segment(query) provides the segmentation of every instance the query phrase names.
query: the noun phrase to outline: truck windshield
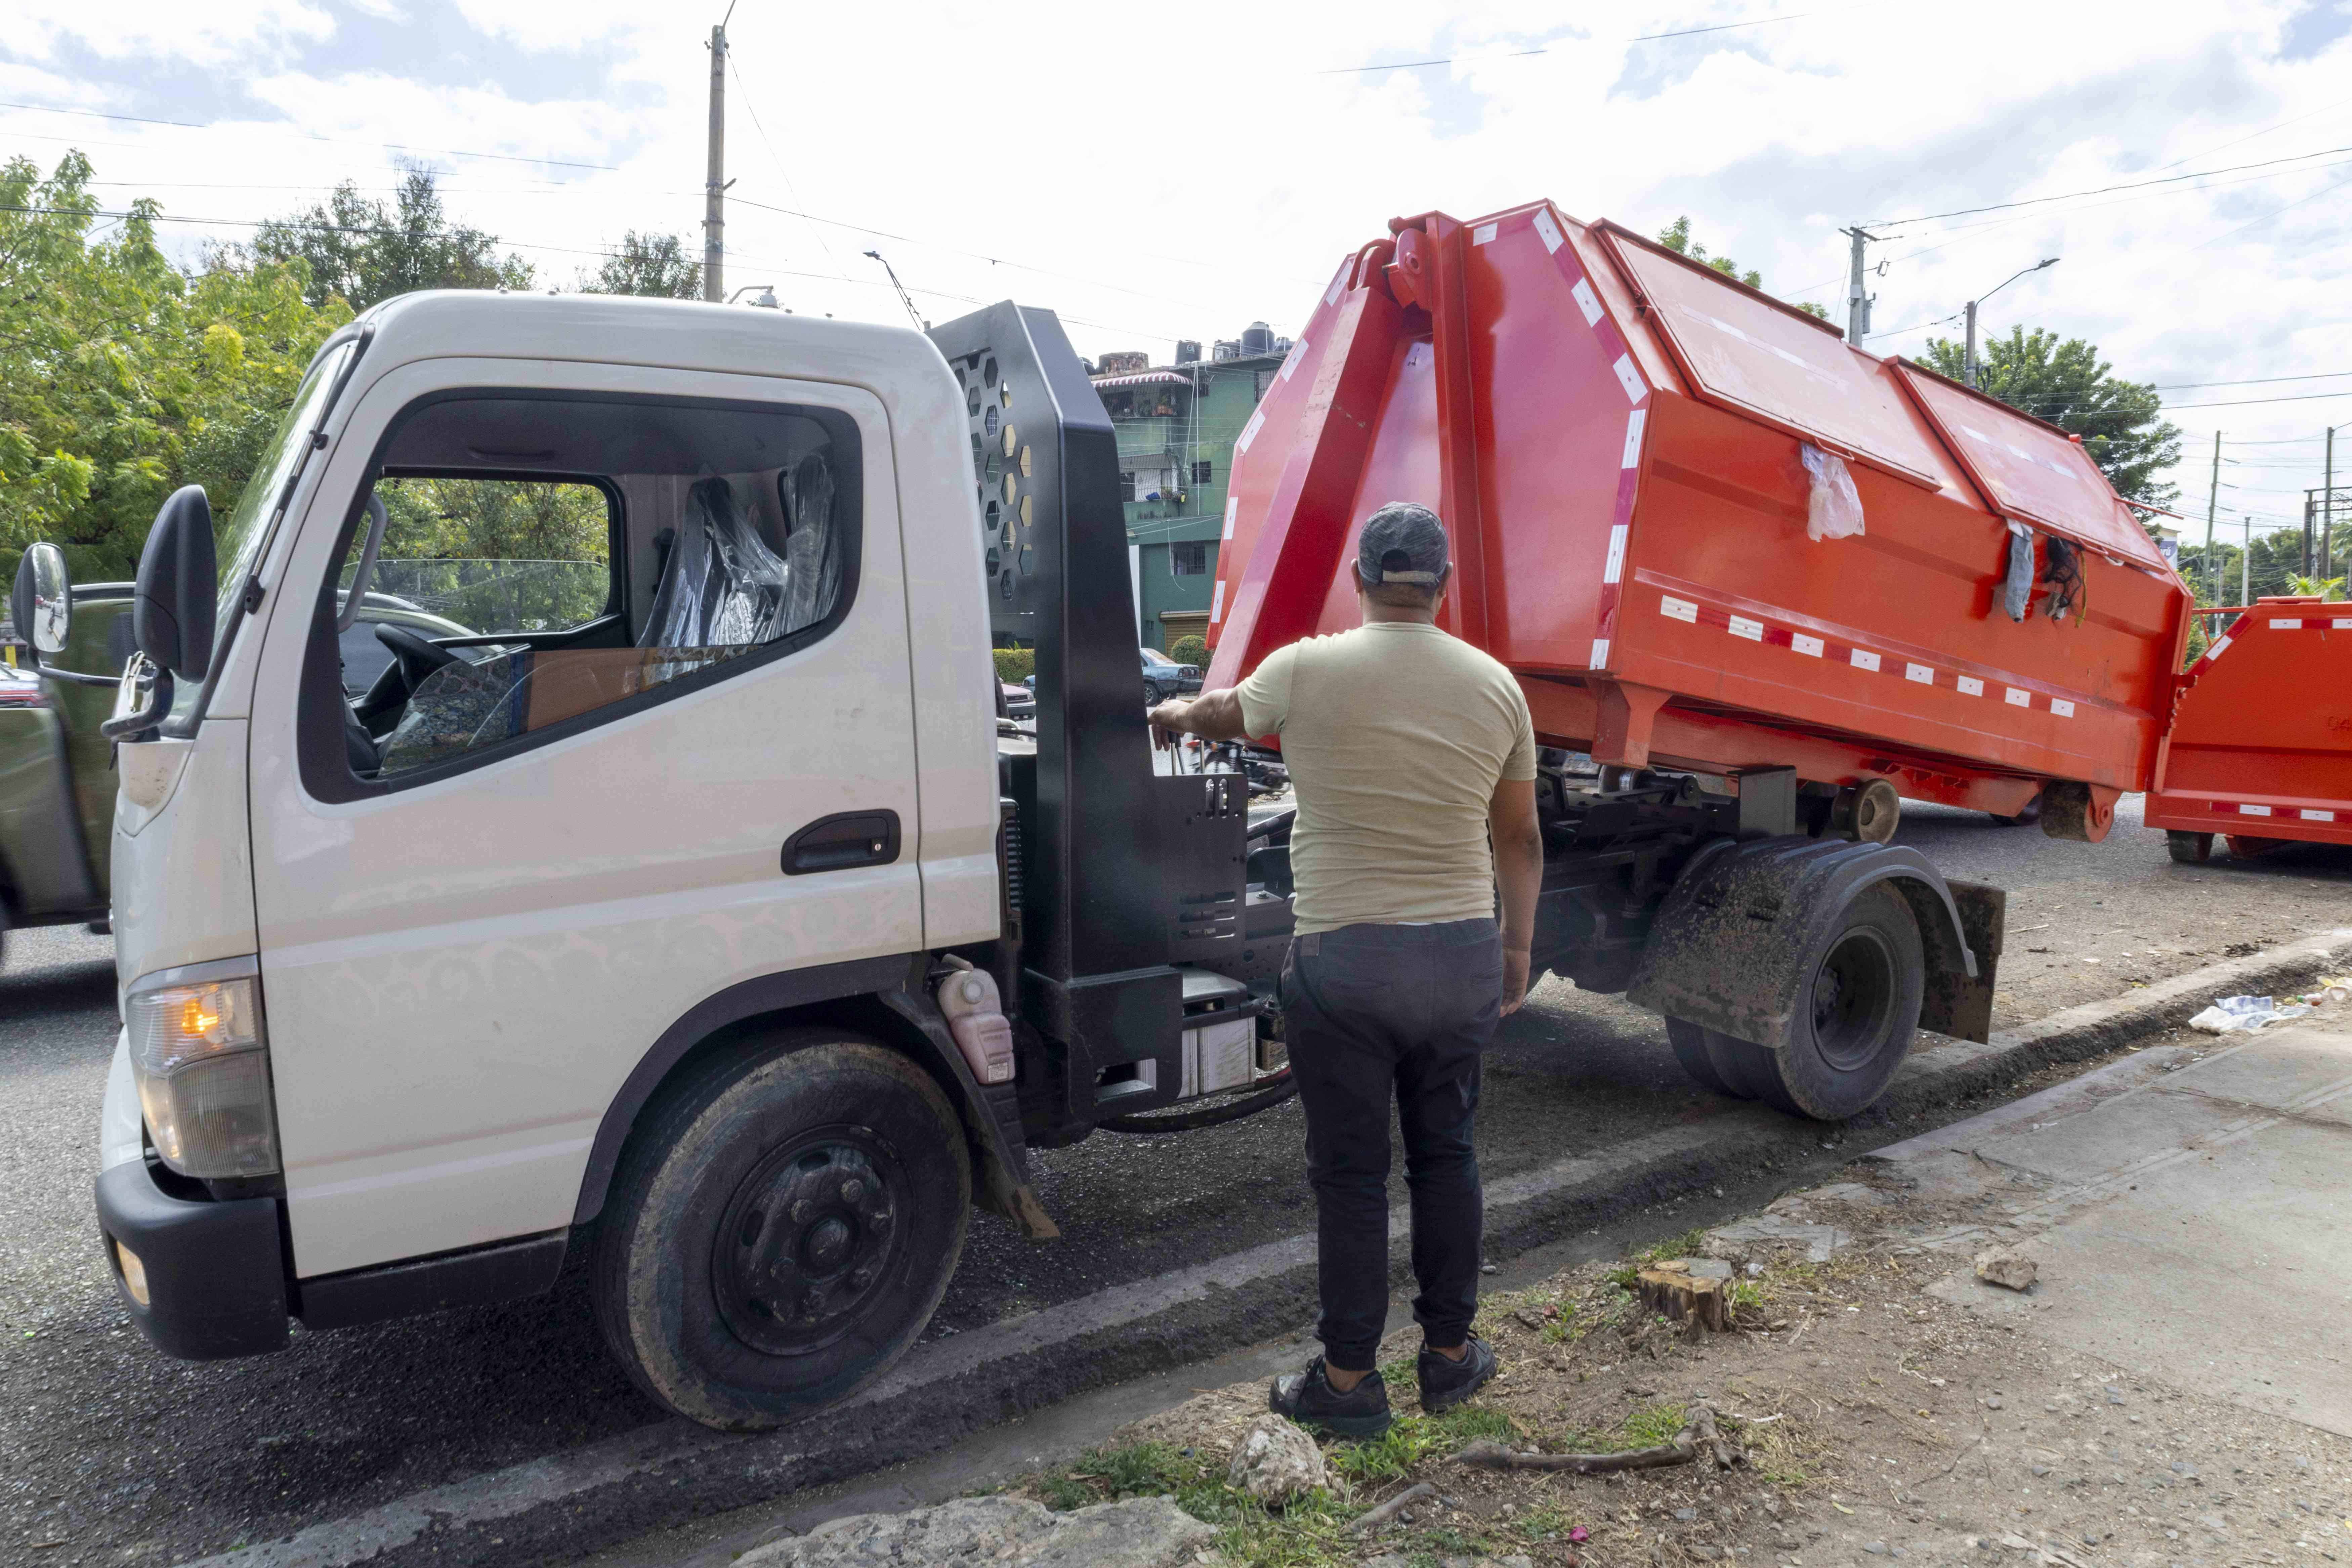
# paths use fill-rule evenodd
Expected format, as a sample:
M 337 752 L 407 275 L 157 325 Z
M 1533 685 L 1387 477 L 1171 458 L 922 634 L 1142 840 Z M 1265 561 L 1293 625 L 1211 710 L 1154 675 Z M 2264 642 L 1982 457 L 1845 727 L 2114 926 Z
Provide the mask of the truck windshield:
M 220 562 L 215 625 L 225 640 L 232 632 L 231 617 L 248 577 L 260 559 L 289 484 L 311 447 L 308 437 L 324 414 L 328 401 L 357 344 L 348 341 L 315 363 L 297 392 L 292 404 L 262 452 L 231 516 L 215 527 L 216 559 Z

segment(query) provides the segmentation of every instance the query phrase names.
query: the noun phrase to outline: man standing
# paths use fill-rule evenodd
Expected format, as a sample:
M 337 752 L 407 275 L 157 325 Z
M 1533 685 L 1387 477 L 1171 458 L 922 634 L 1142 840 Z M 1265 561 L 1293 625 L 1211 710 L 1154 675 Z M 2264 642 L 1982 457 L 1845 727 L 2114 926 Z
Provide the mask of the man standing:
M 1220 740 L 1279 734 L 1298 805 L 1290 846 L 1297 926 L 1281 987 L 1285 1035 L 1307 1121 L 1310 1180 L 1318 1200 L 1321 1355 L 1275 1383 L 1269 1404 L 1279 1414 L 1352 1437 L 1379 1436 L 1393 1419 L 1376 1357 L 1386 1318 L 1390 1102 L 1398 1107 L 1411 1199 L 1414 1313 L 1425 1338 L 1417 1365 L 1423 1409 L 1438 1411 L 1467 1400 L 1497 1369 L 1494 1351 L 1472 1332 L 1481 1256 L 1482 1197 L 1472 1138 L 1482 1054 L 1499 1021 L 1525 1000 L 1542 850 L 1534 797 L 1535 743 L 1525 698 L 1502 665 L 1434 625 L 1451 567 L 1446 532 L 1430 509 L 1402 501 L 1380 508 L 1363 525 L 1353 567 L 1363 626 L 1276 650 L 1239 686 L 1153 709 L 1156 727 Z

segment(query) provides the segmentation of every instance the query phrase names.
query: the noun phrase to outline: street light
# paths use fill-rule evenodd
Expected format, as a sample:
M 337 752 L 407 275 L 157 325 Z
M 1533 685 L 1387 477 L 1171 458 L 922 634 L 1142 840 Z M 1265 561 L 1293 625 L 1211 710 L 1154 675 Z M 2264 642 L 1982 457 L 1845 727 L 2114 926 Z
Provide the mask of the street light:
M 731 306 L 745 293 L 753 289 L 761 289 L 759 296 L 750 302 L 756 308 L 778 309 L 780 306 L 771 284 L 746 284 L 735 289 L 729 295 L 726 302 Z
M 2057 263 L 2060 258 L 2053 257 L 2021 270 L 1977 299 L 1968 301 L 1965 310 L 1966 316 L 1965 381 L 1972 388 L 1978 385 L 1976 342 L 1978 308 L 1980 302 L 2027 274 L 2043 269 Z

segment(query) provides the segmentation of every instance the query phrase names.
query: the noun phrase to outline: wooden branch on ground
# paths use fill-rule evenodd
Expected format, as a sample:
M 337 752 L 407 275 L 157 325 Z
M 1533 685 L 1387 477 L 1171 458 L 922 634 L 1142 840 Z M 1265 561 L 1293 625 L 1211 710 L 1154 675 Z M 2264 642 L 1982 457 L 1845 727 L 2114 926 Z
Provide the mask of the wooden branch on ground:
M 1479 1440 L 1451 1458 L 1451 1462 L 1485 1468 L 1546 1470 L 1586 1474 L 1668 1467 L 1690 1463 L 1696 1458 L 1696 1446 L 1670 1445 L 1651 1448 L 1604 1454 L 1548 1454 L 1514 1451 L 1488 1440 Z
M 1437 1489 L 1433 1483 L 1425 1481 L 1416 1484 L 1395 1495 L 1354 1520 L 1348 1528 L 1353 1532 L 1366 1533 L 1379 1529 L 1394 1520 L 1399 1513 L 1411 1503 L 1422 1498 L 1434 1496 Z
M 1522 1469 L 1588 1474 L 1670 1467 L 1692 1463 L 1705 1451 L 1719 1468 L 1727 1469 L 1744 1460 L 1740 1450 L 1719 1434 L 1712 1409 L 1705 1404 L 1695 1405 L 1688 1422 L 1672 1444 L 1650 1448 L 1603 1454 L 1549 1454 L 1515 1451 L 1486 1439 L 1475 1442 L 1452 1457 L 1450 1462 L 1490 1469 Z

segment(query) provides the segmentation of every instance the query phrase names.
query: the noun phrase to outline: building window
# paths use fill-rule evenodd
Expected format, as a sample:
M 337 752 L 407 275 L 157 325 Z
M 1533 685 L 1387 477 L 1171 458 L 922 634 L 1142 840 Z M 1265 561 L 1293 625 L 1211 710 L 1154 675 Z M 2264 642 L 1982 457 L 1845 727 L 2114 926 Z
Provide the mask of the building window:
M 1122 502 L 1132 502 L 1137 500 L 1136 475 L 1134 471 L 1122 471 L 1119 476 L 1120 499 Z
M 1206 542 L 1175 542 L 1170 548 L 1171 572 L 1175 576 L 1203 575 L 1208 572 L 1208 545 Z
M 1192 482 L 1196 485 L 1205 485 L 1213 482 L 1213 464 L 1208 460 L 1194 461 L 1192 468 Z

